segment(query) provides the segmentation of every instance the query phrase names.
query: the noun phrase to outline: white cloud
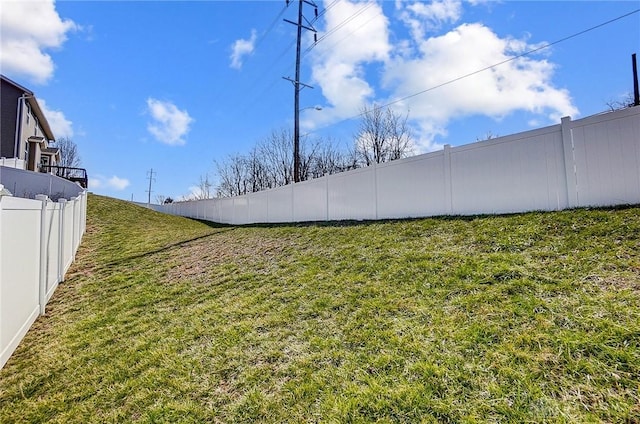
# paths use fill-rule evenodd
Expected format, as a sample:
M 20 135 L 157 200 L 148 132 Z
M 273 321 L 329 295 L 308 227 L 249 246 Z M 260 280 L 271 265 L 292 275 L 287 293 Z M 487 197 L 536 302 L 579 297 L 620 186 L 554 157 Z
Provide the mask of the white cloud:
M 434 142 L 435 137 L 447 135 L 447 127 L 451 121 L 469 116 L 486 116 L 499 120 L 517 111 L 523 111 L 533 115 L 527 119 L 531 122 L 544 117 L 553 123 L 559 122 L 561 116 L 579 114 L 567 90 L 555 86 L 553 82 L 555 66 L 549 59 L 549 51 L 544 51 L 521 57 L 517 56 L 542 46 L 529 42 L 530 34 L 522 38 L 500 37 L 489 28 L 479 23 L 464 23 L 443 34 L 427 36 L 427 30 L 433 30 L 442 23 L 453 24 L 462 19 L 462 5 L 459 0 L 429 2 L 396 2 L 396 14 L 407 25 L 413 38 L 409 40 L 392 40 L 389 34 L 389 22 L 378 5 L 374 5 L 367 12 L 372 20 L 366 26 L 355 20 L 349 24 L 354 26 L 342 33 L 343 41 L 333 46 L 325 40 L 313 50 L 313 76 L 330 106 L 323 111 L 314 124 L 323 125 L 356 116 L 364 103 L 392 104 L 403 116 L 408 110 L 410 124 L 414 129 L 419 151 L 424 151 L 439 147 Z M 355 13 L 367 3 L 342 1 L 327 12 L 326 27 L 330 29 Z M 420 27 L 406 17 L 421 20 Z
M 117 191 L 121 191 L 128 187 L 130 184 L 129 180 L 115 176 L 110 177 L 106 177 L 101 175 L 96 175 L 89 178 L 89 189 L 93 190 L 100 189 L 113 190 Z
M 190 126 L 194 120 L 189 115 L 187 111 L 178 109 L 173 103 L 152 98 L 147 98 L 148 111 L 152 117 L 153 121 L 148 124 L 148 130 L 155 138 L 163 143 L 170 145 L 183 145 L 186 143 L 184 136 L 190 131 Z
M 446 133 L 446 126 L 450 120 L 472 115 L 483 115 L 499 119 L 515 111 L 520 110 L 546 116 L 556 123 L 563 115 L 575 115 L 578 111 L 573 105 L 568 91 L 553 86 L 552 79 L 555 67 L 549 61 L 531 56 L 516 58 L 517 54 L 528 49 L 525 41 L 500 38 L 488 28 L 480 24 L 464 24 L 444 35 L 427 39 L 420 44 L 420 54 L 412 58 L 397 58 L 388 65 L 385 74 L 385 85 L 392 89 L 396 98 L 404 98 L 428 89 L 435 89 L 406 100 L 405 104 L 411 111 L 411 118 L 417 120 L 426 137 Z M 502 62 L 502 64 L 467 77 L 465 76 Z
M 0 17 L 0 67 L 4 74 L 25 76 L 36 83 L 42 84 L 47 82 L 53 74 L 55 66 L 51 57 L 46 51 L 52 49 L 60 48 L 66 39 L 68 32 L 78 29 L 77 25 L 71 20 L 61 18 L 55 9 L 54 0 L 41 0 L 39 1 L 2 1 Z
M 402 10 L 400 17 L 403 22 L 410 28 L 414 39 L 422 39 L 428 31 L 433 31 L 440 28 L 445 23 L 452 23 L 456 22 L 460 19 L 462 12 L 462 4 L 461 0 L 435 0 L 429 3 L 418 1 L 409 3 L 401 2 L 396 3 L 396 7 Z
M 317 115 L 316 123 L 323 123 L 319 120 L 329 121 L 358 113 L 362 106 L 374 97 L 374 89 L 367 81 L 365 73 L 365 64 L 386 61 L 390 51 L 388 21 L 379 4 L 372 2 L 341 1 L 330 8 L 324 16 L 327 30 L 318 32 L 318 38 L 326 37 L 313 49 L 313 66 L 312 77 L 314 82 L 319 85 L 328 103 L 321 114 Z
M 244 57 L 251 54 L 254 51 L 257 38 L 257 34 L 255 29 L 252 29 L 250 39 L 240 39 L 235 41 L 231 46 L 232 52 L 230 59 L 231 60 L 230 67 L 236 69 L 241 69 L 242 67 Z
M 72 126 L 72 122 L 67 119 L 62 111 L 50 109 L 44 99 L 38 99 L 38 102 L 51 128 L 53 133 L 56 138 L 65 137 L 71 138 L 74 134 Z

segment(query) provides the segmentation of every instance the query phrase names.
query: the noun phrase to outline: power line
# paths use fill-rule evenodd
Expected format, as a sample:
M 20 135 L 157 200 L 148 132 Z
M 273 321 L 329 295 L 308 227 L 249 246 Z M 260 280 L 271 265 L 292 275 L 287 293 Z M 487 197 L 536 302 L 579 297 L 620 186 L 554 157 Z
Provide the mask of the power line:
M 337 4 L 340 0 L 334 0 L 333 2 L 329 4 L 326 8 L 322 10 L 314 20 L 315 21 L 316 21 L 323 16 Z
M 269 65 L 266 66 L 261 74 L 261 78 L 254 80 L 249 88 L 249 91 L 253 91 L 276 67 L 276 66 L 290 51 L 296 44 L 295 38 L 291 43 L 286 46 L 278 55 L 274 56 Z M 277 82 L 281 80 L 279 76 L 277 79 L 273 79 L 253 96 L 251 101 L 246 101 L 244 106 L 240 108 L 244 113 L 254 104 L 255 104 L 267 93 L 273 89 Z M 322 10 L 310 22 L 311 24 L 315 23 L 329 11 L 338 4 L 341 0 L 334 0 Z M 285 5 L 281 11 L 269 27 L 265 34 L 269 33 L 289 6 Z M 280 75 L 285 74 L 290 65 L 286 65 L 276 74 Z M 304 58 L 310 49 L 308 49 L 301 54 Z M 365 7 L 370 7 L 372 3 L 368 3 Z M 275 71 L 272 75 L 276 75 Z
M 366 3 L 364 7 L 359 10 L 325 33 L 315 41 L 315 43 L 308 47 L 304 52 L 305 55 L 310 51 L 320 42 L 324 40 L 332 35 L 347 24 L 354 20 L 357 17 L 373 6 L 375 3 L 369 2 L 371 3 Z
M 269 26 L 263 33 L 257 41 L 254 46 L 254 50 L 256 50 L 261 44 L 264 39 L 270 34 L 273 29 L 280 21 L 280 19 L 287 9 L 287 8 L 286 4 L 279 13 L 273 20 Z
M 280 19 L 287 9 L 284 5 L 280 11 L 271 22 L 265 30 L 261 32 L 261 35 L 257 39 L 254 45 L 253 53 L 255 53 L 262 44 L 271 33 L 275 27 L 280 21 Z M 224 83 L 219 85 L 220 88 L 218 90 L 214 95 L 215 99 L 220 97 L 220 90 L 224 87 L 228 86 L 230 82 L 231 76 L 227 76 Z M 250 92 L 260 81 L 259 79 L 253 81 L 249 89 Z M 280 59 L 287 52 L 285 51 L 280 55 L 276 61 Z M 253 55 L 249 55 L 246 62 L 250 62 Z M 261 75 L 264 76 L 264 73 Z
M 349 37 L 367 25 L 368 23 L 377 18 L 378 17 L 374 15 L 366 21 L 356 28 L 348 33 L 340 39 L 325 49 L 330 51 Z M 310 51 L 318 44 L 316 43 L 307 48 L 303 53 L 303 57 L 310 53 Z M 322 40 L 322 38 L 318 40 L 318 42 Z
M 640 8 L 586 29 L 549 43 L 543 45 L 489 66 L 477 70 L 417 92 L 394 100 L 382 105 L 373 107 L 373 111 L 390 106 L 426 93 L 442 87 L 459 81 L 469 77 L 513 61 L 550 47 L 568 40 L 575 38 L 584 34 L 600 28 L 627 17 L 640 12 Z M 363 116 L 367 112 L 362 112 L 355 115 L 311 131 L 304 134 L 304 136 L 317 132 L 322 129 L 325 129 Z

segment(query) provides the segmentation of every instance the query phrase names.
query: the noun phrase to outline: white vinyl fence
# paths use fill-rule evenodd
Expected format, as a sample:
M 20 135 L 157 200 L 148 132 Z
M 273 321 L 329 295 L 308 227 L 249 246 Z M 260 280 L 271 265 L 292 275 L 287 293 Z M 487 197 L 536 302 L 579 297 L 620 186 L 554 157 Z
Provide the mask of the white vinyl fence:
M 55 200 L 62 198 L 69 198 L 78 196 L 85 190 L 77 184 L 51 174 L 30 171 L 0 166 L 0 183 L 4 185 L 5 189 L 9 190 L 13 196 L 25 198 L 35 198 L 36 195 L 43 194 Z
M 37 317 L 45 313 L 45 306 L 73 261 L 85 230 L 87 193 L 80 188 L 76 196 L 54 202 L 46 195 L 37 195 L 35 199 L 6 196 L 0 196 L 0 368 L 3 367 Z M 66 192 L 74 191 L 76 185 L 67 181 L 55 181 L 63 185 L 67 183 Z
M 150 206 L 157 211 L 216 222 L 234 224 L 403 218 L 445 215 L 466 215 L 522 212 L 536 210 L 558 210 L 576 207 L 640 204 L 640 106 L 597 115 L 574 121 L 566 116 L 560 124 L 530 131 L 456 147 L 445 146 L 443 150 L 377 165 L 238 197 L 202 200 Z
M 23 160 L 16 158 L 7 158 L 1 157 L 0 160 L 0 166 L 5 167 L 23 169 L 27 168 L 26 167 L 26 162 Z

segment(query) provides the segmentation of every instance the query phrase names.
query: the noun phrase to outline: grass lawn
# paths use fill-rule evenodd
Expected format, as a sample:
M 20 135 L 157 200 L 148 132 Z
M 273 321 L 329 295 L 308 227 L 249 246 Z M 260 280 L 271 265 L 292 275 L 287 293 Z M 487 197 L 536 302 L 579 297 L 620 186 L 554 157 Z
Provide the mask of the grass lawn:
M 87 232 L 73 267 L 47 307 L 0 374 L 0 423 L 26 422 L 91 423 L 124 422 L 292 422 L 412 422 L 640 422 L 640 208 L 581 210 L 494 217 L 441 218 L 385 222 L 233 227 L 211 225 L 156 213 L 113 199 L 89 196 Z

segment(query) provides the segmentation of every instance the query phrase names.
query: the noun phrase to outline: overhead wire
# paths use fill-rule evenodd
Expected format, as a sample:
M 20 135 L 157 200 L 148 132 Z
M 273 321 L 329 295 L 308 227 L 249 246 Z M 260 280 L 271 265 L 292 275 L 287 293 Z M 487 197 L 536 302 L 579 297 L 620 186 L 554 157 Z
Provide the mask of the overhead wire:
M 275 66 L 285 55 L 292 47 L 295 43 L 294 39 L 293 42 L 283 49 L 279 55 L 277 55 L 265 69 L 266 71 L 260 73 L 260 77 L 253 80 L 248 89 L 251 92 L 266 78 L 269 73 Z M 251 105 L 256 104 L 261 97 L 273 87 L 278 80 L 274 78 L 271 83 L 260 91 L 248 101 L 245 97 L 244 106 L 238 108 L 244 115 Z M 258 48 L 279 22 L 289 5 L 285 5 L 272 21 L 261 37 L 256 43 L 254 47 L 254 51 Z
M 319 43 L 332 35 L 359 16 L 374 5 L 377 3 L 371 2 L 367 2 L 364 7 L 359 10 L 350 16 L 334 27 L 329 30 L 316 40 L 316 42 L 303 51 L 303 55 L 305 55 L 315 47 Z
M 326 48 L 325 50 L 331 51 L 335 47 L 349 37 L 364 27 L 370 22 L 376 18 L 377 16 L 374 15 L 359 26 L 346 34 L 340 39 L 335 42 Z M 315 46 L 315 44 L 308 48 L 302 53 L 302 57 L 304 57 L 311 52 L 311 51 Z
M 266 68 L 262 75 L 265 76 L 271 71 L 292 48 L 296 44 L 295 38 L 280 54 L 276 56 Z M 247 102 L 242 111 L 246 111 L 251 104 L 254 104 L 276 85 L 276 83 L 280 81 L 280 77 L 274 79 L 255 96 L 253 96 L 251 101 Z M 338 4 L 342 0 L 334 0 L 321 11 L 311 22 L 311 23 L 315 22 L 323 16 L 330 10 Z M 373 3 L 367 3 L 361 10 L 352 15 L 340 24 L 339 23 L 340 28 L 373 5 Z M 289 6 L 286 6 L 275 19 L 270 27 L 274 26 L 275 24 L 284 13 L 284 11 Z M 288 65 L 279 73 L 284 75 L 287 71 Z M 255 86 L 259 81 L 255 81 L 251 86 Z M 337 26 L 333 31 L 335 32 L 338 28 Z M 305 53 L 303 52 L 303 57 Z
M 489 66 L 476 70 L 428 88 L 394 100 L 382 105 L 375 106 L 373 110 L 379 110 L 415 97 L 478 74 L 540 51 L 590 32 L 640 12 L 640 9 L 636 9 L 630 12 L 570 35 L 549 43 L 547 43 Z M 360 117 L 368 112 L 362 112 L 355 115 L 310 131 L 305 134 L 305 136 L 343 123 Z
M 323 16 L 337 4 L 340 0 L 333 0 L 329 5 L 322 10 L 314 20 L 315 22 Z

